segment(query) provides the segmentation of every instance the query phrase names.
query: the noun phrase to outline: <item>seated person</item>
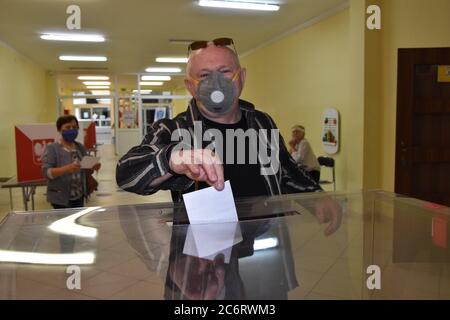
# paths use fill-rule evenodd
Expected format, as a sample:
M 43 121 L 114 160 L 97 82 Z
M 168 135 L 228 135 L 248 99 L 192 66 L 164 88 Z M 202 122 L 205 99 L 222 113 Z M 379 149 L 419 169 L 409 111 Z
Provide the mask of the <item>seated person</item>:
M 293 159 L 311 175 L 315 182 L 319 183 L 320 177 L 320 165 L 314 153 L 310 144 L 305 137 L 305 129 L 302 125 L 297 125 L 292 128 L 292 138 L 289 143 L 290 147 L 291 147 L 290 152 Z

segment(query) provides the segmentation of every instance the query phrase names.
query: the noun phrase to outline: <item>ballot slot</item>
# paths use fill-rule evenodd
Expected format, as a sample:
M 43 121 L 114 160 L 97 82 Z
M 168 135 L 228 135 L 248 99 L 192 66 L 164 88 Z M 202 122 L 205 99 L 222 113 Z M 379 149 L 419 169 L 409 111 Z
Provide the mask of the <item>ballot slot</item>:
M 281 217 L 302 215 L 306 209 L 300 209 L 295 205 L 290 204 L 286 203 L 281 206 L 280 203 L 269 203 L 257 206 L 253 203 L 237 203 L 236 207 L 239 221 L 244 221 L 277 218 Z M 186 225 L 190 224 L 186 210 L 181 204 L 174 209 L 173 218 L 173 225 Z

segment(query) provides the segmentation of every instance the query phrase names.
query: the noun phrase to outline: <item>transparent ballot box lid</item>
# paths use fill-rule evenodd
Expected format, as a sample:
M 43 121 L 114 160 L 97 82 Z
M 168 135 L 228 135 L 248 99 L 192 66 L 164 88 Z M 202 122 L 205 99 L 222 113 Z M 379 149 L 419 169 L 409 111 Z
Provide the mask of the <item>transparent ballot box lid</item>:
M 239 222 L 214 224 L 190 225 L 183 204 L 152 204 L 9 213 L 0 224 L 0 299 L 215 299 L 219 300 L 274 299 L 450 299 L 450 208 L 379 191 L 366 192 L 291 195 L 240 199 L 236 201 Z

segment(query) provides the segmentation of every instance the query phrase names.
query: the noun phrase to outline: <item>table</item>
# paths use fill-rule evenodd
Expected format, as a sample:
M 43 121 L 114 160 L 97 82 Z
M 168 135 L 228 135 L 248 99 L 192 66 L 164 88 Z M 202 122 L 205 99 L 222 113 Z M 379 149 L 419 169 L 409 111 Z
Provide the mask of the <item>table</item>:
M 450 299 L 450 275 L 449 208 L 380 191 L 365 192 L 291 195 L 240 199 L 235 202 L 240 222 L 230 224 L 188 225 L 183 204 L 166 203 L 56 210 L 37 212 L 9 213 L 0 224 L 0 299 L 195 299 L 214 298 L 219 300 L 234 299 L 242 300 L 295 299 Z M 318 224 L 317 211 L 331 198 L 342 206 L 333 235 L 324 236 L 328 224 Z
M 10 202 L 11 210 L 13 210 L 12 188 L 21 188 L 22 190 L 23 202 L 25 211 L 28 211 L 28 202 L 32 201 L 31 202 L 31 210 L 35 210 L 34 203 L 34 198 L 36 187 L 41 186 L 47 186 L 47 180 L 32 181 L 28 182 L 18 182 L 16 177 L 14 177 L 2 184 L 1 183 L 1 188 L 9 188 Z

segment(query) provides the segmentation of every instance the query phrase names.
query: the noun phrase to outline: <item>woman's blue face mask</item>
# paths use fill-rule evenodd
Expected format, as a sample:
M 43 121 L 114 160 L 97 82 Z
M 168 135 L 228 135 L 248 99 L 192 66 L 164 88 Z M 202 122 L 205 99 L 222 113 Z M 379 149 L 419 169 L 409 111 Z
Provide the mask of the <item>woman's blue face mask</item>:
M 65 141 L 70 143 L 74 142 L 78 135 L 78 129 L 68 129 L 66 130 L 62 130 L 61 133 L 62 136 Z

